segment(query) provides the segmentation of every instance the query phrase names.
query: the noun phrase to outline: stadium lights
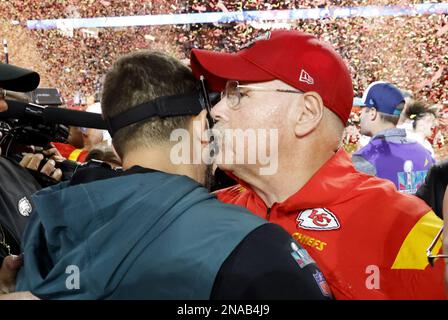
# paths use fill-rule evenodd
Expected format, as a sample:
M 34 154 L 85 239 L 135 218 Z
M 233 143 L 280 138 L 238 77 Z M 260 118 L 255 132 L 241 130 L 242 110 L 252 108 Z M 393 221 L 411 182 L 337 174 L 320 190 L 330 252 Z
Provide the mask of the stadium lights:
M 183 25 L 187 24 L 220 23 L 246 22 L 257 21 L 276 21 L 331 18 L 372 17 L 395 16 L 410 16 L 430 14 L 448 14 L 448 3 L 424 3 L 404 6 L 370 6 L 348 7 L 313 8 L 305 9 L 279 10 L 249 11 L 225 12 L 213 12 L 181 14 L 142 15 L 138 16 L 105 17 L 91 18 L 52 19 L 40 20 L 27 20 L 27 27 L 30 29 L 65 29 L 90 28 L 150 26 L 153 25 Z

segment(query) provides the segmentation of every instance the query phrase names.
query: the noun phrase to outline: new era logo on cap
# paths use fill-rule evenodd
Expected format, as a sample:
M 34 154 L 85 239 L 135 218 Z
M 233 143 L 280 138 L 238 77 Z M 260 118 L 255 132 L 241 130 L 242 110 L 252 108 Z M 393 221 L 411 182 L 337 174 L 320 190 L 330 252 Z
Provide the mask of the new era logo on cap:
M 300 75 L 299 81 L 304 82 L 311 85 L 314 84 L 314 80 L 306 71 L 302 69 Z

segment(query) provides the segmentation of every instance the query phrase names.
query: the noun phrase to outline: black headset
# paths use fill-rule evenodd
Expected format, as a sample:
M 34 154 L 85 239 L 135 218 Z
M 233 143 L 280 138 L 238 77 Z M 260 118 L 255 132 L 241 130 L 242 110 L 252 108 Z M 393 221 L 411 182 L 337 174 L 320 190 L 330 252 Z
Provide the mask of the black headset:
M 171 117 L 189 115 L 198 115 L 203 109 L 207 110 L 207 118 L 209 129 L 211 129 L 215 123 L 211 113 L 212 106 L 220 100 L 220 94 L 215 92 L 209 93 L 207 89 L 205 78 L 200 75 L 200 79 L 193 93 L 159 97 L 150 101 L 139 104 L 115 116 L 105 119 L 109 133 L 113 137 L 117 131 L 127 126 L 155 117 Z M 210 135 L 210 154 L 212 157 L 217 154 L 218 146 L 213 135 Z

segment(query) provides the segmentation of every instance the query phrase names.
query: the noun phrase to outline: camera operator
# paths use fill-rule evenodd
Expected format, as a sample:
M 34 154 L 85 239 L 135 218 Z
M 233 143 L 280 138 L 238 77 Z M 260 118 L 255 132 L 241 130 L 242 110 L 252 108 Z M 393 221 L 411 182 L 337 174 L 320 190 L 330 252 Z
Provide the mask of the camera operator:
M 15 279 L 15 273 L 22 263 L 20 252 L 20 239 L 30 216 L 34 210 L 31 201 L 31 195 L 42 187 L 27 169 L 38 170 L 44 157 L 53 158 L 57 155 L 53 148 L 42 152 L 45 154 L 31 153 L 25 155 L 20 164 L 3 156 L 0 149 L 0 267 L 0 293 L 6 293 L 12 290 L 14 286 L 10 279 Z M 36 72 L 11 65 L 0 63 L 0 113 L 8 110 L 6 99 L 21 100 L 25 97 L 15 92 L 28 92 L 33 90 L 39 85 L 40 77 Z M 39 172 L 59 181 L 63 173 L 59 169 L 55 169 L 55 160 L 48 160 Z

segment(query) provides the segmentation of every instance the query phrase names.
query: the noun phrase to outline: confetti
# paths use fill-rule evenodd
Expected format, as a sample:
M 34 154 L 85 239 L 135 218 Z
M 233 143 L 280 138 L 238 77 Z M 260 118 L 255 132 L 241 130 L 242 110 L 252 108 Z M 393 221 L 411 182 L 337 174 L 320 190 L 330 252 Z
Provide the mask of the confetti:
M 126 1 L 57 0 L 0 1 L 2 37 L 9 41 L 9 58 L 12 63 L 37 70 L 42 75 L 42 86 L 58 87 L 66 99 L 72 99 L 78 91 L 84 98 L 94 93 L 99 81 L 119 56 L 134 50 L 148 49 L 168 52 L 180 59 L 188 59 L 191 48 L 202 48 L 219 51 L 234 52 L 261 33 L 274 28 L 289 28 L 311 33 L 334 47 L 341 55 L 348 66 L 352 76 L 355 94 L 359 97 L 371 81 L 383 80 L 392 82 L 402 89 L 410 92 L 417 98 L 431 104 L 444 104 L 447 115 L 448 92 L 448 16 L 444 14 L 405 16 L 391 16 L 375 18 L 324 18 L 319 20 L 281 21 L 257 21 L 253 23 L 234 23 L 122 28 L 107 28 L 83 31 L 70 29 L 56 30 L 28 30 L 25 23 L 29 19 L 50 19 L 74 17 L 94 17 L 144 15 L 252 10 L 279 10 L 305 8 L 351 7 L 373 5 L 412 5 L 416 1 L 368 0 L 290 0 L 274 1 L 252 0 L 135 0 Z M 447 125 L 440 125 L 437 141 L 442 157 L 448 158 L 448 140 Z M 352 144 L 357 143 L 357 133 L 351 127 L 347 141 Z

